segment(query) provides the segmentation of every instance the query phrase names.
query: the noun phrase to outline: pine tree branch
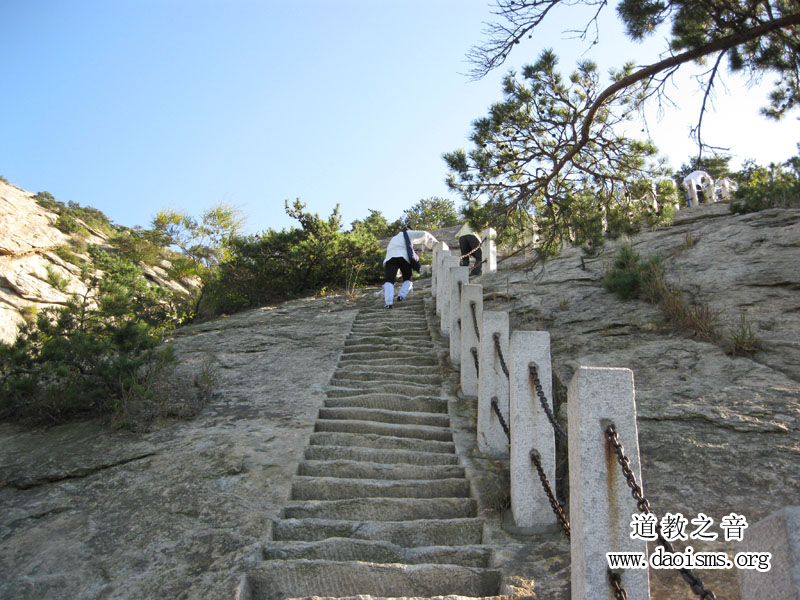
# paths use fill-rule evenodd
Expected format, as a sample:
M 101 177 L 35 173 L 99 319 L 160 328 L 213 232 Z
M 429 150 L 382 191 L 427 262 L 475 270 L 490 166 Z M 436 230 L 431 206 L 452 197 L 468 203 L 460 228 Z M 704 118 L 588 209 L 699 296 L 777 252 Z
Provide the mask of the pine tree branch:
M 793 13 L 751 29 L 735 33 L 673 56 L 643 68 L 619 80 L 601 92 L 593 103 L 583 121 L 579 138 L 574 145 L 557 163 L 541 184 L 541 188 L 545 189 L 563 169 L 590 141 L 591 127 L 600 108 L 619 92 L 661 72 L 715 53 L 724 51 L 774 32 L 790 27 L 800 25 L 800 13 Z

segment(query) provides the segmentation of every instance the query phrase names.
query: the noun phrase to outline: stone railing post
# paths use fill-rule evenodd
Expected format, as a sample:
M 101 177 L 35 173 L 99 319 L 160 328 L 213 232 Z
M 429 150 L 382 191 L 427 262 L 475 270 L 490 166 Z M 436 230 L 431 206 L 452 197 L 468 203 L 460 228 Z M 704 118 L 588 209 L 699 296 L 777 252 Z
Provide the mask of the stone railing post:
M 636 552 L 647 553 L 645 541 L 630 538 L 632 515 L 639 512 L 612 448 L 606 444 L 605 429 L 613 423 L 638 484 L 642 486 L 634 393 L 633 374 L 629 369 L 580 367 L 573 377 L 568 388 L 568 434 L 570 494 L 571 596 L 574 600 L 607 600 L 610 596 L 607 572 L 606 552 Z M 649 598 L 649 584 L 648 569 L 630 569 L 621 571 L 622 584 L 630 598 Z
M 443 287 L 445 277 L 444 272 L 444 264 L 446 260 L 450 255 L 449 249 L 445 250 L 443 247 L 436 256 L 434 264 L 434 270 L 436 273 L 436 295 L 437 299 L 436 304 L 436 314 L 441 315 L 445 302 Z
M 508 456 L 509 441 L 499 419 L 492 407 L 492 399 L 496 397 L 499 410 L 507 426 L 510 422 L 509 413 L 509 376 L 503 369 L 503 362 L 507 363 L 509 354 L 509 316 L 506 311 L 483 311 L 479 359 L 480 368 L 478 389 L 477 440 L 479 451 L 492 456 Z M 499 344 L 501 356 L 496 351 Z M 497 343 L 494 336 L 498 336 Z
M 462 332 L 461 313 L 460 308 L 463 285 L 468 284 L 469 271 L 468 267 L 457 266 L 450 268 L 450 286 L 449 293 L 453 308 L 450 312 L 449 330 L 450 336 L 450 344 L 449 349 L 451 362 L 455 365 L 460 365 L 461 357 L 461 342 Z
M 459 266 L 459 258 L 448 254 L 443 260 L 442 267 L 440 275 L 442 280 L 440 290 L 442 297 L 442 309 L 441 314 L 440 329 L 443 335 L 449 335 L 450 315 L 451 306 L 450 281 L 452 273 L 451 268 Z M 455 310 L 460 310 L 456 305 Z
M 480 343 L 479 339 L 480 324 L 482 320 L 483 304 L 483 286 L 475 284 L 464 284 L 462 288 L 460 309 L 461 327 L 461 358 L 460 383 L 462 392 L 465 396 L 477 398 L 478 394 L 478 386 L 479 364 L 476 368 L 476 356 L 479 361 L 479 353 Z M 476 321 L 478 333 L 476 333 Z
M 530 370 L 531 362 L 537 366 L 538 374 L 545 396 L 552 399 L 552 381 L 550 355 L 550 337 L 547 331 L 514 331 L 511 335 L 509 352 L 511 435 L 510 467 L 512 512 L 516 526 L 540 531 L 558 523 L 539 479 L 538 473 L 531 460 L 531 451 L 538 453 L 542 467 L 551 487 L 555 487 L 555 454 L 554 431 L 539 403 L 531 381 Z
M 440 260 L 439 255 L 444 252 L 449 253 L 449 246 L 444 242 L 437 242 L 434 246 L 432 253 L 432 268 L 431 273 L 432 277 L 431 284 L 431 294 L 434 299 L 437 298 L 439 291 L 437 286 L 437 282 L 440 272 L 441 267 L 438 261 Z
M 752 567 L 759 565 L 759 562 L 752 563 L 746 568 L 737 568 L 741 596 L 742 600 L 779 599 L 800 599 L 800 506 L 788 506 L 770 515 L 747 528 L 744 532 L 741 547 L 742 552 L 758 553 L 761 568 L 765 567 L 766 553 L 770 553 L 769 572 Z
M 497 271 L 497 262 L 496 231 L 492 228 L 487 228 L 482 231 L 481 242 L 481 247 L 482 259 L 485 264 L 483 271 L 492 272 L 492 273 Z

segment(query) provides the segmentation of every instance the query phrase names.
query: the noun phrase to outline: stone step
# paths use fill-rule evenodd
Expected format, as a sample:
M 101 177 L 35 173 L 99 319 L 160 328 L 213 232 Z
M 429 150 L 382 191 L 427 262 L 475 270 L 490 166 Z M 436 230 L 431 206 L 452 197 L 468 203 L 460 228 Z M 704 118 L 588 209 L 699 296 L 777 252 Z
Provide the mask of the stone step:
M 331 420 L 318 419 L 315 424 L 315 432 L 361 433 L 426 440 L 452 441 L 452 433 L 449 427 L 440 427 L 412 424 L 411 425 L 368 421 L 335 419 Z
M 395 361 L 383 365 L 371 363 L 364 361 L 355 361 L 342 364 L 341 362 L 334 373 L 338 376 L 360 376 L 366 374 L 370 374 L 373 378 L 385 381 L 394 379 L 400 377 L 399 369 L 400 365 Z M 442 369 L 438 364 L 424 365 L 420 365 L 415 361 L 413 365 L 413 371 L 412 375 L 419 376 L 430 376 L 441 377 Z M 405 374 L 402 377 L 405 381 Z
M 451 519 L 476 517 L 476 502 L 470 498 L 386 498 L 370 497 L 333 500 L 315 500 L 293 501 L 284 507 L 283 518 L 302 519 L 306 518 L 347 520 L 394 521 L 407 521 L 421 519 Z
M 331 389 L 360 390 L 367 390 L 377 393 L 397 393 L 416 396 L 421 395 L 434 395 L 441 387 L 437 384 L 429 384 L 401 381 L 390 382 L 377 380 L 378 381 L 360 381 L 345 379 L 340 379 L 335 376 L 330 380 L 329 385 Z
M 405 385 L 392 382 L 382 385 L 380 391 L 373 390 L 342 387 L 330 387 L 326 389 L 326 397 L 333 398 L 352 397 L 366 395 L 398 395 L 413 398 L 434 398 L 437 400 L 442 401 L 441 397 L 437 395 L 439 390 L 435 393 L 431 393 L 431 389 L 425 390 L 421 390 L 416 387 L 409 389 Z
M 375 324 L 362 324 L 354 323 L 348 336 L 380 336 L 384 338 L 393 338 L 396 336 L 410 336 L 430 340 L 431 335 L 426 322 L 420 321 L 418 325 L 410 326 L 404 326 L 400 324 L 387 323 Z
M 275 522 L 273 528 L 273 539 L 280 541 L 317 541 L 333 537 L 340 537 L 367 540 L 385 541 L 405 547 L 429 546 L 476 545 L 482 542 L 483 520 L 478 518 L 468 518 L 433 520 L 401 521 L 363 521 L 316 519 L 280 519 Z
M 427 330 L 396 332 L 391 332 L 391 334 L 379 334 L 367 331 L 361 332 L 351 332 L 345 340 L 344 344 L 344 348 L 356 344 L 370 343 L 381 344 L 389 341 L 394 342 L 411 340 L 416 343 L 433 346 L 429 332 Z
M 372 463 L 391 463 L 426 466 L 449 465 L 458 465 L 459 461 L 458 456 L 452 453 L 436 453 L 396 449 L 381 449 L 344 445 L 340 446 L 332 445 L 311 445 L 306 448 L 305 459 L 312 461 L 358 461 Z
M 310 477 L 339 477 L 347 479 L 424 479 L 428 480 L 437 479 L 463 478 L 465 474 L 464 468 L 458 465 L 422 465 L 402 463 L 382 463 L 347 460 L 306 460 L 301 462 L 298 468 L 298 475 Z
M 296 500 L 330 500 L 364 498 L 439 498 L 470 497 L 470 485 L 467 479 L 405 480 L 393 480 L 347 479 L 335 477 L 317 477 L 295 476 L 292 482 L 291 499 Z
M 324 540 L 309 542 L 284 542 L 272 541 L 265 543 L 262 549 L 263 559 L 268 560 L 314 559 L 336 561 L 362 561 L 378 563 L 430 564 L 454 564 L 469 567 L 487 567 L 491 559 L 491 550 L 485 546 L 429 546 L 405 548 L 389 542 L 343 538 L 329 538 Z
M 344 352 L 357 352 L 365 348 L 372 349 L 390 349 L 394 350 L 407 349 L 413 349 L 418 352 L 432 352 L 434 347 L 433 343 L 429 337 L 414 337 L 400 336 L 394 334 L 391 336 L 360 335 L 345 341 L 344 348 Z
M 375 350 L 365 351 L 361 350 L 357 351 L 352 351 L 342 354 L 340 360 L 348 360 L 367 361 L 375 359 L 386 359 L 394 361 L 395 365 L 400 365 L 403 359 L 414 359 L 435 361 L 436 359 L 432 354 L 420 353 L 404 350 L 392 351 L 380 348 Z
M 343 397 L 328 397 L 325 401 L 325 406 L 333 408 L 340 407 L 345 407 L 397 411 L 445 414 L 448 412 L 447 401 L 435 396 L 413 398 L 397 394 L 386 394 L 364 393 L 358 395 Z
M 415 438 L 396 437 L 372 434 L 361 434 L 338 432 L 313 432 L 310 437 L 309 444 L 314 445 L 337 446 L 349 446 L 367 448 L 406 450 L 411 450 L 419 452 L 428 452 L 448 454 L 455 454 L 455 443 L 436 440 L 426 440 Z
M 369 421 L 385 423 L 426 425 L 440 427 L 449 427 L 450 423 L 449 416 L 444 413 L 435 413 L 412 411 L 406 411 L 350 407 L 326 407 L 320 408 L 318 418 L 328 420 L 350 420 Z
M 351 329 L 356 332 L 368 331 L 379 332 L 393 332 L 400 333 L 408 331 L 416 332 L 425 331 L 429 331 L 427 319 L 423 316 L 417 315 L 410 311 L 404 311 L 404 314 L 395 317 L 396 313 L 373 313 L 358 319 L 353 325 Z
M 341 369 L 337 369 L 330 381 L 331 385 L 345 386 L 352 382 L 360 383 L 367 382 L 380 385 L 388 381 L 396 379 L 406 383 L 425 384 L 429 385 L 440 386 L 442 379 L 439 373 L 427 373 L 405 372 L 403 367 L 399 367 L 393 372 L 382 372 L 349 369 L 345 370 Z
M 373 354 L 377 352 L 391 352 L 395 357 L 400 356 L 406 357 L 423 355 L 432 355 L 433 351 L 433 347 L 428 345 L 405 343 L 366 343 L 348 346 L 343 352 L 343 356 L 348 356 L 362 354 Z
M 372 355 L 363 357 L 352 357 L 346 354 L 340 355 L 339 367 L 345 367 L 353 365 L 373 366 L 377 368 L 383 367 L 387 367 L 396 369 L 398 365 L 397 360 L 394 356 L 382 358 L 373 358 Z M 423 355 L 419 355 L 414 365 L 429 367 L 439 367 L 439 360 L 433 355 L 427 356 Z
M 293 559 L 289 560 L 266 561 L 244 577 L 237 592 L 239 600 L 282 600 L 290 598 L 311 597 L 317 598 L 324 597 L 339 598 L 349 596 L 379 596 L 396 597 L 400 592 L 404 597 L 414 596 L 427 597 L 447 595 L 482 597 L 497 594 L 502 577 L 498 570 L 442 564 L 424 564 L 410 565 L 352 561 L 339 562 L 319 560 Z

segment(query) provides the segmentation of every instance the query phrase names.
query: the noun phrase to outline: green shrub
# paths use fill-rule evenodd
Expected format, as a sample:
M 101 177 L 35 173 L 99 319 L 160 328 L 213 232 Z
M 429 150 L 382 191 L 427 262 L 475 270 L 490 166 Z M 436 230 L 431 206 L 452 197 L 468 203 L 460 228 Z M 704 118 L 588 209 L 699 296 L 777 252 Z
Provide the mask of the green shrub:
M 64 233 L 69 234 L 77 234 L 80 232 L 88 233 L 78 222 L 69 215 L 65 213 L 59 215 L 54 224 L 55 227 Z
M 53 251 L 57 256 L 66 262 L 70 263 L 74 265 L 81 265 L 83 261 L 73 250 L 72 246 L 68 245 L 63 245 L 56 247 Z
M 134 262 L 141 263 L 153 266 L 158 264 L 162 257 L 162 249 L 156 245 L 141 232 L 132 229 L 128 229 L 115 233 L 108 238 L 108 243 L 119 252 L 120 255 Z
M 174 305 L 167 291 L 149 284 L 138 267 L 128 260 L 91 248 L 92 265 L 106 272 L 102 280 L 93 275 L 94 269 L 86 264 L 81 278 L 89 290 L 85 295 L 72 295 L 65 306 L 46 309 L 38 313 L 35 320 L 23 325 L 13 344 L 0 344 L 0 416 L 54 423 L 81 417 L 109 414 L 116 415 L 134 398 L 145 404 L 156 402 L 151 387 L 154 373 L 162 372 L 175 361 L 170 349 L 160 346 L 161 337 L 175 325 Z
M 318 215 L 305 212 L 303 204 L 298 201 L 290 208 L 287 202 L 286 213 L 300 221 L 302 229 L 270 230 L 254 236 L 233 236 L 227 241 L 226 257 L 215 270 L 203 273 L 204 289 L 197 311 L 202 315 L 229 313 L 246 308 L 316 293 L 325 288 L 353 291 L 355 287 L 380 279 L 383 254 L 377 240 L 366 228 L 358 227 L 347 233 L 339 231 L 340 221 L 337 208 L 328 220 L 321 219 Z
M 760 343 L 753 331 L 751 324 L 747 321 L 745 311 L 741 310 L 739 327 L 731 333 L 729 344 L 729 353 L 733 356 L 747 355 L 752 354 L 759 349 Z
M 772 164 L 768 167 L 761 167 L 749 161 L 745 167 L 737 176 L 739 180 L 739 186 L 734 195 L 734 199 L 730 206 L 731 214 L 745 214 L 771 208 L 783 208 L 800 206 L 800 175 L 796 169 L 788 168 L 795 163 L 791 160 L 784 164 L 778 165 Z
M 70 279 L 61 275 L 52 265 L 47 265 L 46 268 L 48 283 L 54 288 L 62 292 L 66 292 Z
M 662 260 L 657 256 L 645 261 L 629 246 L 623 246 L 611 269 L 605 275 L 604 286 L 624 300 L 640 298 L 657 305 L 668 322 L 677 328 L 691 331 L 701 338 L 715 341 L 720 338 L 716 325 L 718 314 L 706 304 L 691 304 L 686 301 L 682 293 L 669 285 L 664 278 Z
M 611 269 L 605 274 L 604 287 L 624 300 L 641 297 L 652 293 L 651 289 L 658 274 L 661 270 L 661 258 L 655 257 L 644 263 L 638 254 L 629 246 L 622 246 L 618 256 L 615 260 Z

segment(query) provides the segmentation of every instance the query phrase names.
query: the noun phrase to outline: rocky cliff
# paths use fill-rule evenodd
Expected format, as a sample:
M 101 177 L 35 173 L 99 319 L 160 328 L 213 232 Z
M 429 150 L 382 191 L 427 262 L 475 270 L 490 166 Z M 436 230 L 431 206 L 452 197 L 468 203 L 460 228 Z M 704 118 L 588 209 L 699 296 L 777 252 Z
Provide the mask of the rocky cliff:
M 192 422 L 167 423 L 145 436 L 107 431 L 99 422 L 33 431 L 0 423 L 0 571 L 0 598 L 191 598 L 232 597 L 241 575 L 263 561 L 263 544 L 290 497 L 292 482 L 356 315 L 380 301 L 367 289 L 361 298 L 333 297 L 300 300 L 183 328 L 172 342 L 188 372 L 209 359 L 217 366 L 219 385 L 213 402 Z M 752 523 L 800 497 L 800 219 L 800 210 L 783 208 L 734 217 L 723 203 L 680 212 L 672 227 L 611 243 L 592 260 L 575 248 L 532 270 L 521 256 L 501 261 L 496 272 L 473 280 L 484 286 L 485 309 L 509 311 L 512 329 L 545 329 L 551 333 L 556 403 L 565 401 L 564 389 L 578 365 L 626 367 L 634 370 L 644 492 L 658 514 L 681 512 L 689 519 L 702 512 L 716 520 L 734 511 Z M 669 284 L 715 316 L 717 328 L 729 338 L 741 327 L 743 315 L 759 345 L 752 354 L 732 356 L 724 339 L 718 344 L 666 323 L 658 307 L 642 300 L 622 301 L 604 289 L 601 281 L 622 243 L 630 243 L 644 257 L 662 255 Z M 536 598 L 568 599 L 568 544 L 558 534 L 530 537 L 508 533 L 487 506 L 480 507 L 487 520 L 484 543 L 495 547 L 494 564 L 522 588 L 535 590 Z M 443 397 L 448 399 L 463 463 L 478 471 L 481 460 L 470 453 L 474 432 L 471 403 L 457 397 L 457 373 L 442 357 Z M 671 600 L 696 597 L 674 572 L 651 572 L 653 598 Z M 700 572 L 718 598 L 739 598 L 735 570 Z M 444 349 L 443 338 L 432 324 L 433 341 Z M 417 284 L 417 294 L 428 295 L 426 279 Z M 392 382 L 402 383 L 404 370 L 399 366 Z M 736 542 L 721 543 L 725 550 L 736 553 Z
M 84 235 L 64 233 L 55 226 L 58 215 L 37 203 L 33 194 L 0 180 L 0 341 L 11 343 L 26 313 L 31 315 L 34 309 L 63 305 L 71 293 L 84 293 L 85 287 L 80 280 L 81 264 L 90 261 L 85 249 L 89 245 L 108 247 L 108 235 L 79 220 Z M 144 267 L 146 275 L 154 284 L 185 292 L 190 291 L 185 284 L 170 280 L 165 269 L 169 264 L 165 262 L 161 265 Z

